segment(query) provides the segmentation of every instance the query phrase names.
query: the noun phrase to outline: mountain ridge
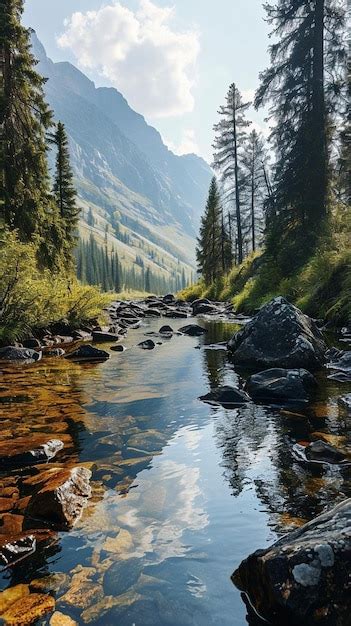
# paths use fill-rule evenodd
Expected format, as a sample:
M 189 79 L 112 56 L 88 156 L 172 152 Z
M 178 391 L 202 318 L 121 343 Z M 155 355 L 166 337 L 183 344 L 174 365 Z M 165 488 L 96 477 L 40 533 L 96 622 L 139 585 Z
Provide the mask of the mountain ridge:
M 153 271 L 172 274 L 177 270 L 176 264 L 183 263 L 190 272 L 194 266 L 195 239 L 212 172 L 206 162 L 197 155 L 175 155 L 163 142 L 160 133 L 146 122 L 145 118 L 131 108 L 122 94 L 113 87 L 98 87 L 82 72 L 69 62 L 63 61 L 55 63 L 47 57 L 44 47 L 33 31 L 32 36 L 33 55 L 38 59 L 38 71 L 48 79 L 45 85 L 46 98 L 54 112 L 55 119 L 63 122 L 69 135 L 72 164 L 82 212 L 80 230 L 83 240 L 93 232 L 94 236 L 119 252 L 122 247 L 114 230 L 117 213 L 120 224 L 119 235 L 123 232 L 124 243 L 130 241 L 129 255 L 123 245 L 124 263 L 134 264 L 138 254 Z M 87 218 L 93 214 L 94 229 Z M 162 262 L 160 250 L 165 252 Z

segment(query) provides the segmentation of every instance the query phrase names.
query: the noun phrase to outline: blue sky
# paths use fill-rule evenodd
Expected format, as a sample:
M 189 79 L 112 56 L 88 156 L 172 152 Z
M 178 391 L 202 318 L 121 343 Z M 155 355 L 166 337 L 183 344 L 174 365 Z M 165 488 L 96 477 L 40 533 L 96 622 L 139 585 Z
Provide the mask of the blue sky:
M 262 0 L 166 0 L 74 0 L 25 0 L 24 23 L 34 28 L 53 61 L 68 60 L 75 64 L 99 85 L 112 85 L 119 89 L 135 109 L 160 131 L 166 143 L 180 153 L 194 150 L 211 161 L 213 135 L 212 126 L 217 120 L 217 110 L 224 100 L 229 84 L 234 81 L 249 98 L 258 85 L 258 74 L 268 63 L 268 27 L 264 20 Z M 252 111 L 251 117 L 257 127 L 264 127 L 264 112 Z

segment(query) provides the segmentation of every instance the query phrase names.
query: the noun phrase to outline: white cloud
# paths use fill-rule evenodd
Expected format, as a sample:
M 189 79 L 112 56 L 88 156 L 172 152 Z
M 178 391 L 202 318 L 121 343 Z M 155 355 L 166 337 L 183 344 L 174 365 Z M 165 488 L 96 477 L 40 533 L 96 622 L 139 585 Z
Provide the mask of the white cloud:
M 139 8 L 134 12 L 118 2 L 102 7 L 97 11 L 77 12 L 65 21 L 65 30 L 58 40 L 60 46 L 71 50 L 82 68 L 94 70 L 109 79 L 127 98 L 133 107 L 152 117 L 169 117 L 192 111 L 194 106 L 194 98 L 192 94 L 196 70 L 196 62 L 200 47 L 198 33 L 194 31 L 180 32 L 173 28 L 174 9 L 169 7 L 161 8 L 149 0 L 139 0 Z
M 169 148 L 173 152 L 178 155 L 191 154 L 189 153 L 200 154 L 200 149 L 195 136 L 195 132 L 192 128 L 188 128 L 183 130 L 182 136 L 179 144 L 177 144 L 171 140 L 164 138 L 164 141 Z

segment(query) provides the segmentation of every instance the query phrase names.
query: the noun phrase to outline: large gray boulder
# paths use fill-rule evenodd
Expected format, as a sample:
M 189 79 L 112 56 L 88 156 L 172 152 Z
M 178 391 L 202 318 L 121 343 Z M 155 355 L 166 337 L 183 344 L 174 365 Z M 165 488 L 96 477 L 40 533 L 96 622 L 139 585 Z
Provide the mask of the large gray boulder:
M 30 363 L 40 360 L 42 357 L 42 352 L 38 351 L 28 348 L 11 346 L 7 346 L 0 349 L 0 359 L 11 361 L 20 361 Z
M 274 403 L 297 402 L 306 403 L 310 398 L 317 386 L 316 380 L 312 374 L 304 369 L 294 369 L 272 368 L 253 375 L 246 382 L 245 388 L 253 400 L 261 402 Z
M 351 599 L 349 583 L 351 543 L 351 499 L 348 499 L 298 529 L 287 535 L 267 549 L 257 551 L 244 560 L 232 576 L 234 584 L 242 591 L 246 593 L 257 612 L 272 624 L 278 625 L 311 626 L 315 624 L 333 626 L 345 626 L 350 623 Z
M 234 362 L 246 367 L 266 369 L 278 367 L 285 368 L 303 368 L 313 371 L 318 369 L 324 364 L 327 347 L 324 341 L 323 336 L 313 321 L 282 297 L 276 297 L 261 308 L 257 314 L 229 341 L 228 347 L 232 354 Z

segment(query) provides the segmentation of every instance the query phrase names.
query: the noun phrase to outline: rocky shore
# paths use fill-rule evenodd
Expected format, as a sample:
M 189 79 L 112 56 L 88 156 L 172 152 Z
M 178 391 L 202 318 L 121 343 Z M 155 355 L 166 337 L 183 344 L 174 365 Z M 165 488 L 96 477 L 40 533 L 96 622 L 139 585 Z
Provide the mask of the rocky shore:
M 162 297 L 151 296 L 141 301 L 115 302 L 106 311 L 111 322 L 105 327 L 95 325 L 74 330 L 64 321 L 42 330 L 22 343 L 0 348 L 0 363 L 10 363 L 18 367 L 34 364 L 41 359 L 66 359 L 71 363 L 102 362 L 110 358 L 110 351 L 124 353 L 123 341 L 128 332 L 141 327 L 148 318 L 160 318 L 159 332 L 145 333 L 145 339 L 133 346 L 142 350 L 157 350 L 158 346 L 178 336 L 200 337 L 207 333 L 201 318 L 237 324 L 241 327 L 227 344 L 206 344 L 206 350 L 226 350 L 228 359 L 242 375 L 242 386 L 214 386 L 199 400 L 231 409 L 256 403 L 295 411 L 311 403 L 318 388 L 320 371 L 327 371 L 330 380 L 351 381 L 351 351 L 327 346 L 322 321 L 313 321 L 283 298 L 275 298 L 250 318 L 236 314 L 231 305 L 202 299 L 189 304 L 170 295 Z M 232 580 L 249 598 L 257 613 L 273 624 L 320 624 L 344 626 L 350 609 L 347 581 L 347 564 L 350 554 L 350 501 L 345 501 L 272 546 L 251 555 L 236 570 Z M 66 465 L 62 461 L 72 442 L 63 432 L 55 439 L 37 431 L 32 437 L 18 436 L 0 443 L 1 492 L 0 497 L 0 567 L 8 570 L 56 540 L 58 532 L 69 531 L 77 522 L 91 495 L 91 463 Z M 6 624 L 32 624 L 44 615 L 51 615 L 50 626 L 75 624 L 73 620 L 54 611 L 55 603 L 46 589 L 17 585 L 0 593 L 0 615 Z M 310 441 L 296 441 L 291 451 L 297 463 L 307 467 L 335 468 L 345 472 L 350 466 L 350 456 L 333 445 L 315 437 Z M 351 416 L 350 394 L 340 395 L 339 402 L 347 416 Z M 87 594 L 93 582 L 76 572 L 76 590 L 87 584 Z M 351 328 L 343 328 L 339 337 L 346 349 L 351 341 Z M 172 327 L 172 319 L 185 321 L 176 331 Z M 95 603 L 102 601 L 101 593 Z M 147 442 L 137 443 L 144 448 Z

